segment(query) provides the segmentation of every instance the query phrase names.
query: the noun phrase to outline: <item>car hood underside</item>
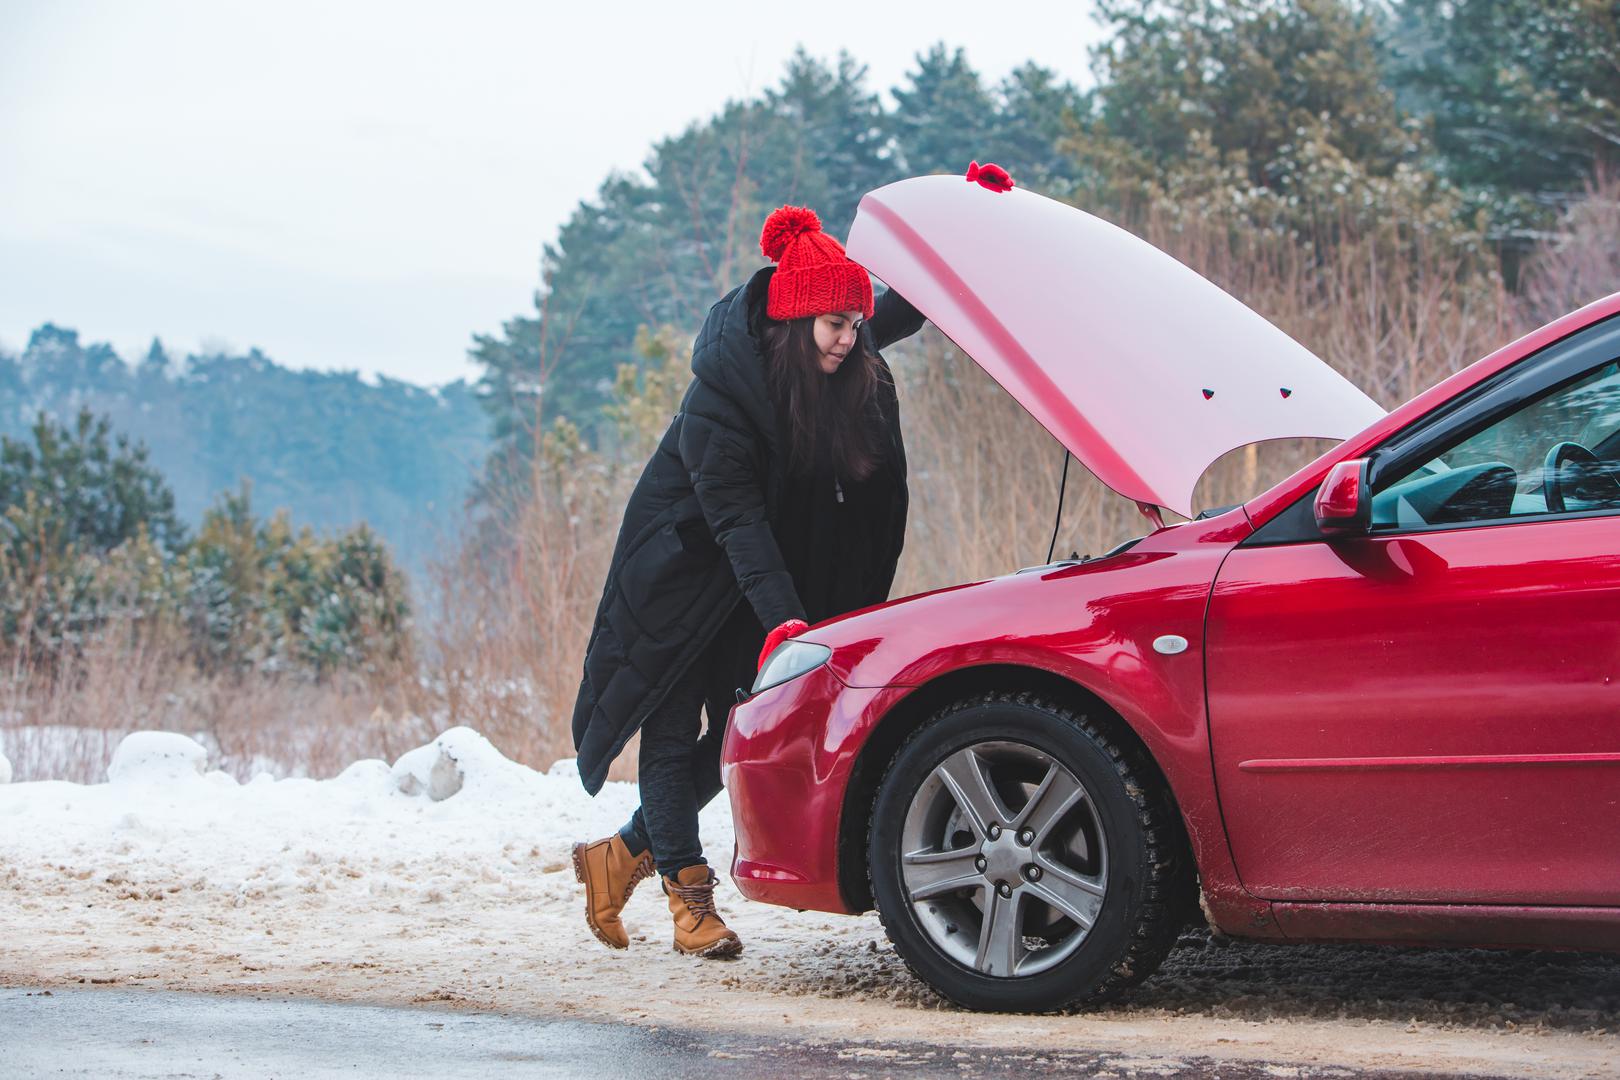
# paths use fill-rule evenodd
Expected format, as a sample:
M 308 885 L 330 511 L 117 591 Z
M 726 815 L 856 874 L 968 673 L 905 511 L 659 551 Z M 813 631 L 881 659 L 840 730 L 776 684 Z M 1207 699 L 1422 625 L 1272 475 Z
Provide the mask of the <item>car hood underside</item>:
M 1000 193 L 950 175 L 906 179 L 866 194 L 849 233 L 849 255 L 907 298 L 986 371 L 1103 482 L 1126 497 L 1191 516 L 1194 486 L 1211 463 L 1235 447 L 1281 438 L 1346 438 L 1384 415 L 1376 403 L 1277 327 L 1186 266 L 1129 233 L 1072 206 L 1017 188 Z

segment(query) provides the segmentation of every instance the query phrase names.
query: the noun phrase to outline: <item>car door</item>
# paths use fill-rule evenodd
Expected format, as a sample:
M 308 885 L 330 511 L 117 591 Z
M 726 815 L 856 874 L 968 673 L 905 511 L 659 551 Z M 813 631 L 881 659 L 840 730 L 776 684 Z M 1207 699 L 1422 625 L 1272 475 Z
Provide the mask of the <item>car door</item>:
M 1373 456 L 1373 524 L 1365 536 L 1324 539 L 1306 508 L 1287 511 L 1231 553 L 1216 579 L 1207 616 L 1207 686 L 1214 767 L 1237 870 L 1258 897 L 1290 900 L 1620 905 L 1620 475 L 1620 321 L 1612 319 L 1515 366 L 1485 388 L 1394 437 Z

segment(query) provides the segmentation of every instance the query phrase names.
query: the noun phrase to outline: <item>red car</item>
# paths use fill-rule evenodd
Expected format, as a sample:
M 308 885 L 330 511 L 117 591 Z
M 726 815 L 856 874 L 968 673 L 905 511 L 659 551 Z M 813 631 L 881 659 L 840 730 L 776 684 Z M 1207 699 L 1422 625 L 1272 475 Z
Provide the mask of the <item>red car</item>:
M 804 909 L 856 913 L 875 905 L 899 954 L 942 994 L 969 1008 L 1033 1010 L 1107 999 L 1150 975 L 1198 911 L 1217 932 L 1247 939 L 1620 949 L 1620 293 L 1594 303 L 1500 350 L 1387 414 L 1299 345 L 1180 263 L 1094 217 L 1020 189 L 1000 193 L 951 177 L 908 179 L 867 195 L 850 234 L 849 253 L 905 294 L 1106 483 L 1158 518 L 1160 506 L 1188 514 L 1195 480 L 1225 450 L 1288 435 L 1343 438 L 1329 453 L 1243 505 L 1154 531 L 1104 554 L 914 596 L 823 623 L 777 649 L 731 718 L 723 759 L 738 839 L 732 877 L 747 898 Z

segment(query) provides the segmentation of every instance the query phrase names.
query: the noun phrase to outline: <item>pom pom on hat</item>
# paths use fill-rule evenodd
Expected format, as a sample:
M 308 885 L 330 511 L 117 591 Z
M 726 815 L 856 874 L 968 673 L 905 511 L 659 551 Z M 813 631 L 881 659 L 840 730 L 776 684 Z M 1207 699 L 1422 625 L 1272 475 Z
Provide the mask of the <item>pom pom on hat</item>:
M 871 281 L 865 270 L 849 258 L 837 240 L 823 231 L 820 218 L 806 207 L 784 206 L 769 214 L 761 231 L 761 251 L 777 265 L 768 281 L 766 313 L 769 318 L 783 321 L 838 311 L 860 310 L 868 318 L 874 313 Z
M 762 253 L 773 262 L 780 261 L 789 243 L 806 233 L 820 232 L 822 227 L 820 219 L 814 211 L 806 207 L 782 206 L 767 217 L 762 230 L 760 244 Z

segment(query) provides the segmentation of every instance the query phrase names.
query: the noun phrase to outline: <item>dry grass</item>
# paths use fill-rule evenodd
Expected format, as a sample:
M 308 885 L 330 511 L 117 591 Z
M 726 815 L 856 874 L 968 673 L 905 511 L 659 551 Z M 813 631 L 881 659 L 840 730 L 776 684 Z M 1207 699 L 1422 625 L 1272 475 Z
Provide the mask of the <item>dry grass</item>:
M 428 651 L 434 656 L 442 684 L 440 695 L 447 720 L 475 727 L 493 740 L 508 756 L 541 767 L 573 754 L 570 718 L 580 682 L 584 653 L 632 476 L 627 469 L 584 454 L 570 470 L 537 463 L 531 480 L 533 499 L 504 518 L 512 523 L 505 536 L 470 540 L 458 553 L 435 568 L 442 608 L 429 633 Z M 612 778 L 633 778 L 635 754 L 626 752 L 616 764 Z
M 573 752 L 569 723 L 583 656 L 625 500 L 657 431 L 630 431 L 615 459 L 555 446 L 533 468 L 534 497 L 495 516 L 505 527 L 472 535 L 433 571 L 438 607 L 422 624 L 422 667 L 314 682 L 262 674 L 240 678 L 199 676 L 159 640 L 103 642 L 54 675 L 18 668 L 0 690 L 0 736 L 20 778 L 98 779 L 120 734 L 143 727 L 204 734 L 228 770 L 243 778 L 265 762 L 324 776 L 363 756 L 390 758 L 455 723 L 480 729 L 513 758 L 541 768 Z M 1510 296 L 1474 253 L 1437 250 L 1394 229 L 1373 236 L 1342 232 L 1336 245 L 1314 256 L 1293 244 L 1251 236 L 1237 242 L 1218 230 L 1149 219 L 1130 226 L 1273 321 L 1386 406 L 1404 400 L 1534 325 L 1620 286 L 1620 182 L 1602 177 L 1571 212 L 1561 239 L 1528 262 L 1519 297 Z M 1045 559 L 1063 459 L 1063 449 L 970 361 L 931 328 L 893 352 L 908 447 L 913 512 L 894 595 L 994 575 Z M 1109 491 L 1072 464 L 1057 551 L 1098 552 L 1146 528 L 1134 505 Z M 1198 508 L 1240 502 L 1290 473 L 1324 448 L 1302 441 L 1240 448 L 1206 472 L 1195 497 Z M 671 410 L 655 401 L 625 413 L 661 423 Z M 633 752 L 615 764 L 615 778 L 634 777 Z
M 61 779 L 88 782 L 103 780 L 114 749 L 123 735 L 136 730 L 167 730 L 197 738 L 211 749 L 211 763 L 244 781 L 260 770 L 282 775 L 330 776 L 358 758 L 393 758 L 432 735 L 430 722 L 410 702 L 414 681 L 403 669 L 364 677 L 349 675 L 317 683 L 302 677 L 255 673 L 236 675 L 202 673 L 181 649 L 172 648 L 157 635 L 111 634 L 91 642 L 80 656 L 50 668 L 39 666 L 17 670 L 0 688 L 0 748 L 12 763 L 16 780 Z
M 1520 287 L 1525 318 L 1530 326 L 1542 325 L 1564 313 L 1620 289 L 1620 174 L 1601 172 L 1587 183 L 1585 197 L 1570 208 L 1556 237 L 1528 260 Z

